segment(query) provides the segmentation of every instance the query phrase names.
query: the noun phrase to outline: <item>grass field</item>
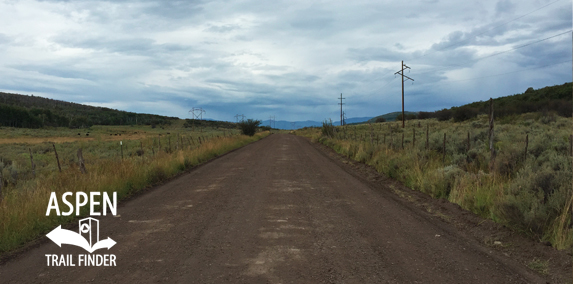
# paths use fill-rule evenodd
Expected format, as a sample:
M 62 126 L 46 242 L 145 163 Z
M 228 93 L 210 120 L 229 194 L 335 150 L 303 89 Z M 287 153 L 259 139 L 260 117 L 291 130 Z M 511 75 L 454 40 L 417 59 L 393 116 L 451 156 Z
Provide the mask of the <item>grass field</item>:
M 39 236 L 58 225 L 74 221 L 74 216 L 45 216 L 50 193 L 57 192 L 59 196 L 66 191 L 101 192 L 116 192 L 120 200 L 144 188 L 162 181 L 190 168 L 229 151 L 265 137 L 269 132 L 263 132 L 251 137 L 239 135 L 239 129 L 198 129 L 184 128 L 176 123 L 169 127 L 161 128 L 121 126 L 95 126 L 79 131 L 65 128 L 51 129 L 26 129 L 0 128 L 0 136 L 3 140 L 0 144 L 0 169 L 2 186 L 2 199 L 0 203 L 0 253 L 10 251 Z M 87 173 L 83 175 L 79 170 L 77 152 L 81 147 Z M 63 171 L 59 172 L 54 151 L 55 144 Z M 35 164 L 35 171 L 31 170 L 30 151 Z
M 527 114 L 505 117 L 496 121 L 494 131 L 494 147 L 497 155 L 492 162 L 489 148 L 488 117 L 483 115 L 465 122 L 439 122 L 435 119 L 407 121 L 406 129 L 401 129 L 401 122 L 392 122 L 340 127 L 309 128 L 294 132 L 331 147 L 339 153 L 373 166 L 379 171 L 402 182 L 410 188 L 424 192 L 436 198 L 443 198 L 479 215 L 509 226 L 540 241 L 547 241 L 559 249 L 572 248 L 573 236 L 571 213 L 572 193 L 572 165 L 570 137 L 572 126 L 571 118 L 564 118 L 550 114 L 528 113 Z M 444 133 L 446 138 L 444 153 Z M 526 136 L 528 141 L 526 150 Z

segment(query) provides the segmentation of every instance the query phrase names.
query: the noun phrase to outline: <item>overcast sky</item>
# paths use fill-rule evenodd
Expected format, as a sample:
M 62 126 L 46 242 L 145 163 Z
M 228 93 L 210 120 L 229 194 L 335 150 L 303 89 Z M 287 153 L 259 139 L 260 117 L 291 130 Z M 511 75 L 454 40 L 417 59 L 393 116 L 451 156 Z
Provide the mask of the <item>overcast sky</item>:
M 572 0 L 492 0 L 470 1 L 448 0 L 378 1 L 249 1 L 169 1 L 165 0 L 121 1 L 24 1 L 0 0 L 0 91 L 35 95 L 86 104 L 136 112 L 152 113 L 186 118 L 191 107 L 204 107 L 207 117 L 220 120 L 233 120 L 236 113 L 266 121 L 271 114 L 278 120 L 339 120 L 338 97 L 343 94 L 347 117 L 374 116 L 401 109 L 401 80 L 393 74 L 400 69 L 402 59 L 411 69 L 404 73 L 416 81 L 405 83 L 406 111 L 431 111 L 479 100 L 525 92 L 528 87 L 540 88 L 572 81 Z

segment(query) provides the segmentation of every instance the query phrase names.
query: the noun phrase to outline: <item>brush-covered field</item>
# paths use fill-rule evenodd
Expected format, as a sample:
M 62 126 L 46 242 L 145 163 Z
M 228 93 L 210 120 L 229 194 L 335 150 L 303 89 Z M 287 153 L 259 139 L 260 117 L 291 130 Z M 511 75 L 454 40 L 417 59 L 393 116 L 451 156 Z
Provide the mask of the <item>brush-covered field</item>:
M 404 130 L 401 122 L 389 122 L 340 127 L 332 127 L 327 124 L 323 127 L 298 130 L 294 133 L 309 137 L 332 148 L 340 154 L 375 167 L 378 171 L 402 182 L 410 188 L 424 192 L 436 198 L 443 198 L 479 215 L 506 225 L 540 241 L 549 242 L 558 249 L 572 248 L 573 236 L 571 209 L 572 197 L 572 165 L 570 137 L 572 133 L 572 119 L 549 114 L 528 113 L 520 115 L 509 116 L 495 120 L 494 135 L 495 157 L 492 162 L 489 146 L 489 123 L 487 115 L 482 115 L 468 121 L 456 123 L 450 121 L 440 122 L 434 119 L 407 121 Z M 444 133 L 446 138 L 444 156 Z
M 185 170 L 232 150 L 265 137 L 269 132 L 259 133 L 252 137 L 239 135 L 239 129 L 219 128 L 184 128 L 181 120 L 170 126 L 153 128 L 149 126 L 93 126 L 87 129 L 75 130 L 66 128 L 36 129 L 0 128 L 0 179 L 1 189 L 0 212 L 0 253 L 12 250 L 62 224 L 74 221 L 75 216 L 45 216 L 50 193 L 55 191 L 59 197 L 65 192 L 84 191 L 117 192 L 118 201 L 142 189 L 167 179 Z M 85 174 L 80 172 L 77 153 L 81 147 L 86 170 Z M 54 145 L 59 157 L 61 172 L 59 170 L 54 149 Z M 31 152 L 35 166 L 33 170 L 30 156 Z

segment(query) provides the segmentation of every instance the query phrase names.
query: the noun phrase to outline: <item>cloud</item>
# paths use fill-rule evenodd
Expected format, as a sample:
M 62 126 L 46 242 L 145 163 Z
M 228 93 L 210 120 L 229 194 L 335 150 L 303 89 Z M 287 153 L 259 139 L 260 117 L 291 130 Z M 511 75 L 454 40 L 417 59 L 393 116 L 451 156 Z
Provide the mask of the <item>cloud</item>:
M 407 110 L 433 110 L 483 98 L 484 94 L 500 96 L 522 92 L 528 87 L 538 88 L 571 80 L 571 68 L 559 63 L 572 59 L 570 34 L 487 58 L 488 56 L 572 29 L 571 3 L 562 1 L 530 13 L 545 4 L 504 0 L 467 1 L 441 0 L 418 1 L 407 5 L 394 1 L 256 1 L 252 0 L 176 1 L 139 0 L 103 1 L 86 0 L 70 1 L 45 1 L 23 0 L 0 3 L 0 89 L 128 110 L 187 117 L 190 107 L 203 107 L 210 118 L 230 120 L 238 113 L 252 118 L 267 119 L 269 115 L 288 120 L 336 118 L 339 112 L 336 97 L 344 93 L 348 116 L 373 116 L 401 109 L 401 82 L 394 75 L 403 59 L 411 69 L 406 74 L 416 80 L 406 85 Z M 515 71 L 519 72 L 499 77 L 471 79 Z
M 514 4 L 509 0 L 499 0 L 496 5 L 495 12 L 496 12 L 496 16 L 499 16 L 505 14 L 510 14 L 514 12 L 516 8 Z

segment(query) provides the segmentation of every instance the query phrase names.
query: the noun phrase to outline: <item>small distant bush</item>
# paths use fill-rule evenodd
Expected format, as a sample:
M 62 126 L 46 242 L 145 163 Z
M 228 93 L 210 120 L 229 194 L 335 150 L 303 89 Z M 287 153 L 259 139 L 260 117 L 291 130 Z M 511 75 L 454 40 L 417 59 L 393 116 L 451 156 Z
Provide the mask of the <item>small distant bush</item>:
M 333 126 L 332 120 L 328 120 L 327 122 L 326 119 L 323 123 L 322 130 L 322 134 L 325 136 L 330 137 L 334 137 L 335 129 L 334 124 Z
M 241 130 L 242 134 L 250 136 L 254 136 L 254 135 L 256 132 L 258 126 L 260 125 L 261 121 L 259 120 L 248 119 L 248 120 L 238 123 L 238 125 Z
M 386 119 L 382 117 L 380 117 L 376 119 L 375 122 L 378 123 L 386 122 Z

